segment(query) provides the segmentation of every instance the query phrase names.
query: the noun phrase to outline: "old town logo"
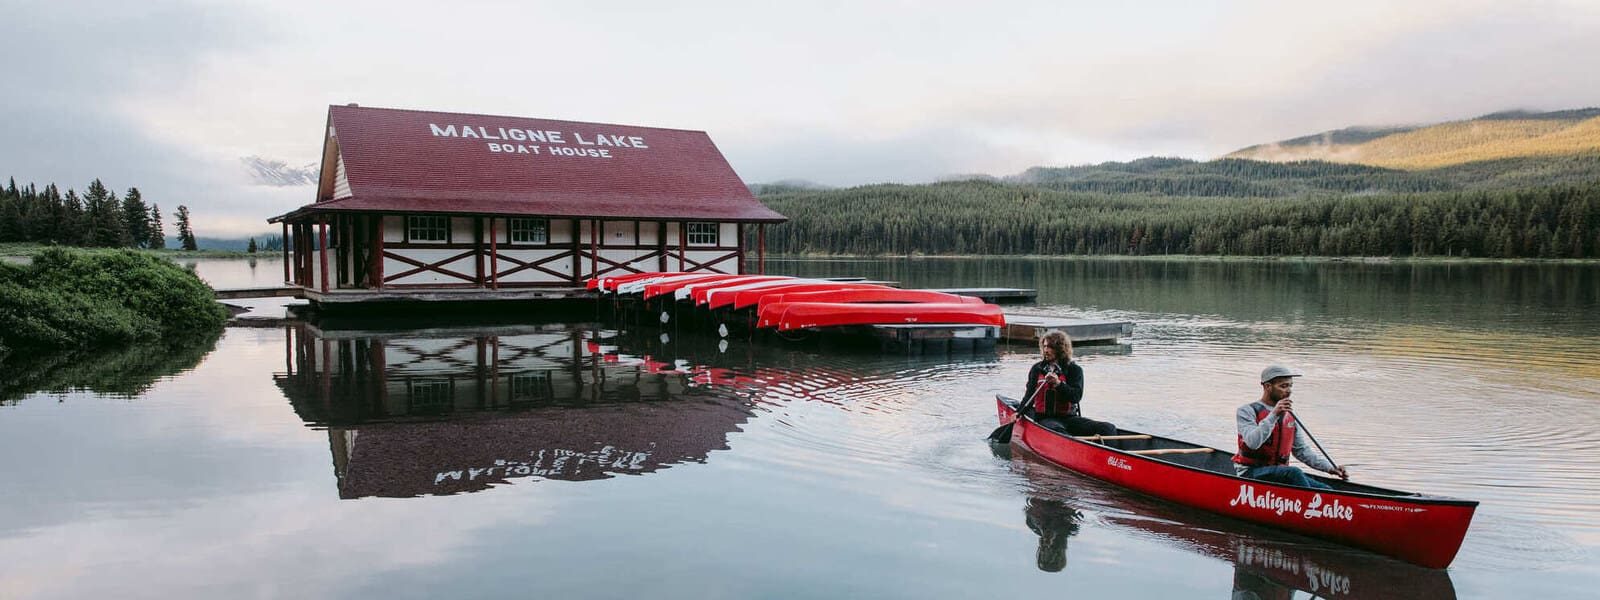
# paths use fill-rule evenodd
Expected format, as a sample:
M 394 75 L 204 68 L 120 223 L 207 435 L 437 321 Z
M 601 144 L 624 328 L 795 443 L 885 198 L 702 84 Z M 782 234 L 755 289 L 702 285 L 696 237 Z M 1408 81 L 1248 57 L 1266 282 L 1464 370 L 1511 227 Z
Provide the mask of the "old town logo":
M 1245 506 L 1269 511 L 1281 516 L 1287 513 L 1301 514 L 1305 519 L 1326 518 L 1334 518 L 1349 521 L 1353 520 L 1353 511 L 1351 507 L 1343 504 L 1336 498 L 1326 504 L 1320 493 L 1314 494 L 1309 502 L 1277 495 L 1270 490 L 1258 494 L 1252 484 L 1241 484 L 1238 496 L 1229 502 L 1229 506 Z

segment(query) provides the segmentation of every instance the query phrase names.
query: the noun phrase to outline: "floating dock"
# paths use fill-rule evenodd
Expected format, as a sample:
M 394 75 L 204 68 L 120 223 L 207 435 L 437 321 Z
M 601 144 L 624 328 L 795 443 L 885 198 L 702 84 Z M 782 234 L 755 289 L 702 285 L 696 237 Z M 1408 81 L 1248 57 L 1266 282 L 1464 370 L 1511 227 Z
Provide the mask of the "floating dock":
M 1035 344 L 1037 340 L 1050 331 L 1057 330 L 1066 333 L 1074 344 L 1097 343 L 1118 343 L 1121 338 L 1132 334 L 1134 323 L 1127 321 L 1083 319 L 1016 314 L 1005 314 L 1006 325 L 1002 332 L 1002 336 L 1005 340 L 1016 343 Z

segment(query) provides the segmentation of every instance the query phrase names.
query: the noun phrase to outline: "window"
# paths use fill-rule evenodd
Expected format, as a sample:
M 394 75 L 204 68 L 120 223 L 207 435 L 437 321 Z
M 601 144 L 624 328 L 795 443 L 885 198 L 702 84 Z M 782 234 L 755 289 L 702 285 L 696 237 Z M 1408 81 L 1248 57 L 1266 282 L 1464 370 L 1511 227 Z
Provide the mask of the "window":
M 437 216 L 410 216 L 407 220 L 408 234 L 407 241 L 448 241 L 450 222 L 449 217 Z
M 551 377 L 549 371 L 537 371 L 533 372 L 512 374 L 510 380 L 512 401 L 548 401 L 551 396 Z
M 549 224 L 547 219 L 539 218 L 511 218 L 509 222 L 510 241 L 535 244 L 544 244 L 548 243 Z
M 409 381 L 409 393 L 408 397 L 410 412 L 417 413 L 424 413 L 446 411 L 452 406 L 452 382 L 447 379 L 420 379 Z
M 687 242 L 691 245 L 705 245 L 714 246 L 718 245 L 720 228 L 718 223 L 710 222 L 691 222 L 687 224 L 688 230 L 688 237 Z

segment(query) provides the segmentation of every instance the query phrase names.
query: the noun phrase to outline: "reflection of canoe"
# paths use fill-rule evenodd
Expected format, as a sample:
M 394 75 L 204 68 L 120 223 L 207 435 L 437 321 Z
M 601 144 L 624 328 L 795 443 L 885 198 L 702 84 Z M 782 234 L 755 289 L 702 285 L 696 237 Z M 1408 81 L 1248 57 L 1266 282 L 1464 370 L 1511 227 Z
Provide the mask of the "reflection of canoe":
M 1011 439 L 1053 463 L 1127 488 L 1195 508 L 1372 551 L 1430 568 L 1446 568 L 1457 554 L 1478 502 L 1427 496 L 1320 478 L 1335 489 L 1321 491 L 1235 477 L 1230 453 L 1165 438 L 1119 430 L 1127 439 L 1099 440 L 1071 437 L 1043 427 L 1028 417 L 1017 422 Z M 1015 401 L 997 396 L 997 407 L 1001 423 L 1015 420 Z
M 1257 598 L 1292 598 L 1296 589 L 1321 598 L 1352 600 L 1426 598 L 1432 600 L 1448 600 L 1457 596 L 1447 570 L 1420 567 L 1362 551 L 1263 530 L 1222 517 L 1157 500 L 1067 472 L 1058 471 L 1029 457 L 1021 457 L 1014 464 L 1036 489 L 1026 500 L 1025 511 L 1028 527 L 1040 536 L 1039 569 L 1054 572 L 1066 567 L 1066 538 L 1076 534 L 1087 510 L 1095 515 L 1086 520 L 1137 534 L 1200 555 L 1231 563 L 1234 568 L 1234 591 L 1254 593 Z

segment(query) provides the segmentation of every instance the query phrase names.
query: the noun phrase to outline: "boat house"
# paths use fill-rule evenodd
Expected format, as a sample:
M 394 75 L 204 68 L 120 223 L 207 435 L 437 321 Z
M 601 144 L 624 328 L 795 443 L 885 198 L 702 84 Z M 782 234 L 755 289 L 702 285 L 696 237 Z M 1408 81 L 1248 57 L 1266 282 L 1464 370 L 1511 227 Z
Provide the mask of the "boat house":
M 376 300 L 489 300 L 578 296 L 584 280 L 597 275 L 651 271 L 746 272 L 746 231 L 755 230 L 753 270 L 764 271 L 764 226 L 786 220 L 754 197 L 705 132 L 542 119 L 346 106 L 329 106 L 316 201 L 268 220 L 283 227 L 286 283 L 315 303 L 337 303 Z

